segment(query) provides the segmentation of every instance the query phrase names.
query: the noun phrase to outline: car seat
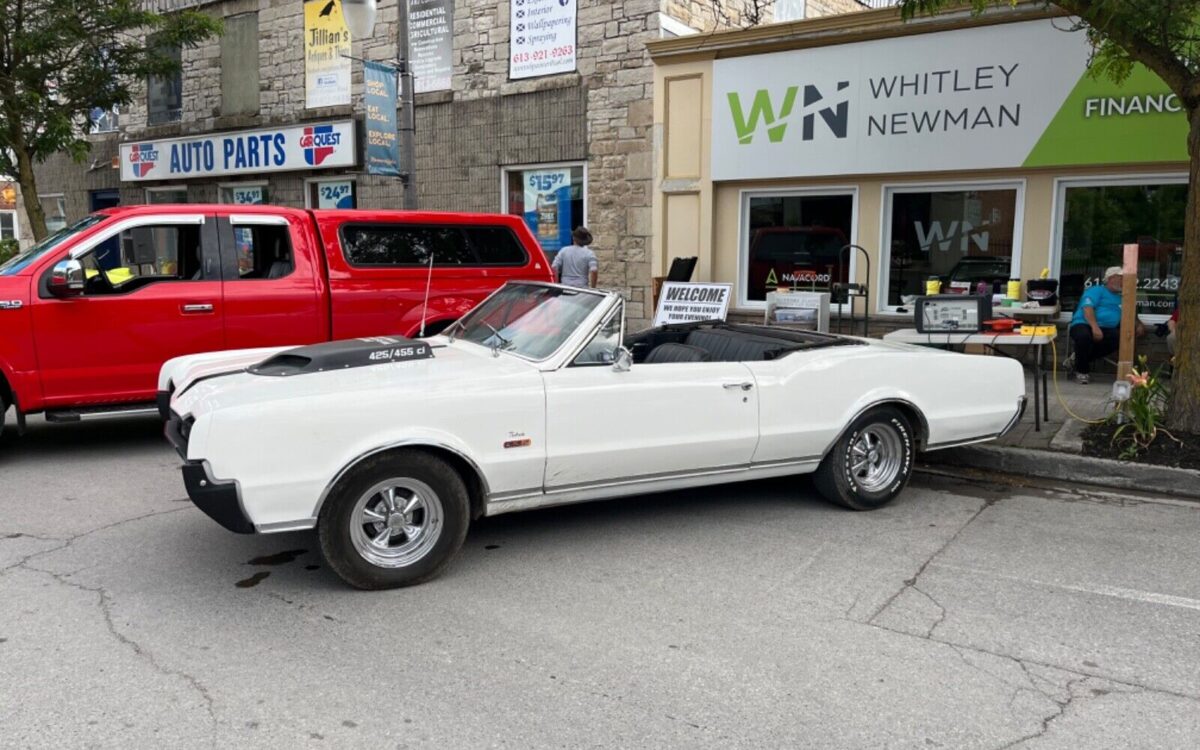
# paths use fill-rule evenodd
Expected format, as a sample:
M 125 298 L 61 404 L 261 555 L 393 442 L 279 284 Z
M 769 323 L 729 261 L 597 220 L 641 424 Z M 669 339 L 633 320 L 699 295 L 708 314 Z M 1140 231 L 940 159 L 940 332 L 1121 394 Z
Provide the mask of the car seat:
M 663 363 L 706 362 L 712 360 L 709 352 L 699 347 L 673 343 L 663 343 L 651 350 L 643 362 L 646 364 Z
M 294 268 L 290 258 L 285 256 L 282 239 L 276 237 L 273 243 L 272 256 L 274 259 L 268 271 L 266 279 L 277 279 L 282 278 L 290 274 Z

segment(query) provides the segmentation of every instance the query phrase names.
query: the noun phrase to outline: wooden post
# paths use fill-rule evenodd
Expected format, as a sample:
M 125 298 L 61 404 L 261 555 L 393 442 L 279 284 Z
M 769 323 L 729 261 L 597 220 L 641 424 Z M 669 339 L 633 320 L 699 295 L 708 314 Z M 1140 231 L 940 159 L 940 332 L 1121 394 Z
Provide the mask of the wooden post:
M 1133 371 L 1134 343 L 1137 320 L 1137 286 L 1138 244 L 1133 244 L 1124 244 L 1122 300 L 1122 311 L 1120 328 L 1117 379 L 1124 379 Z

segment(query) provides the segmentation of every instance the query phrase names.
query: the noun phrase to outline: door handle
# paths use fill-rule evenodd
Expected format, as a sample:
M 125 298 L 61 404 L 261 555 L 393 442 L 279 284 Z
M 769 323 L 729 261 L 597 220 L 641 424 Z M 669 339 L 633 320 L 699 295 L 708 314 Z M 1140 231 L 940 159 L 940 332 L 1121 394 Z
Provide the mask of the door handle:
M 724 383 L 722 388 L 729 389 L 739 389 L 743 391 L 750 391 L 753 387 L 753 383 L 749 382 L 743 382 L 739 383 Z
M 184 314 L 193 314 L 210 313 L 213 311 L 214 307 L 212 303 L 191 303 L 189 304 L 182 304 L 181 309 Z

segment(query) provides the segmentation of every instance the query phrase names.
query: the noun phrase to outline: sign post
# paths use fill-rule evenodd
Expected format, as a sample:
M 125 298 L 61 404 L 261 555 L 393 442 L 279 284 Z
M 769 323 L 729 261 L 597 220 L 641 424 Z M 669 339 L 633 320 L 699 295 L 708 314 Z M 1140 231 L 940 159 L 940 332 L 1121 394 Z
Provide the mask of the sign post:
M 1134 351 L 1134 341 L 1137 322 L 1137 296 L 1138 244 L 1125 244 L 1124 248 L 1122 286 L 1122 303 L 1117 376 L 1118 380 L 1123 380 L 1132 372 Z

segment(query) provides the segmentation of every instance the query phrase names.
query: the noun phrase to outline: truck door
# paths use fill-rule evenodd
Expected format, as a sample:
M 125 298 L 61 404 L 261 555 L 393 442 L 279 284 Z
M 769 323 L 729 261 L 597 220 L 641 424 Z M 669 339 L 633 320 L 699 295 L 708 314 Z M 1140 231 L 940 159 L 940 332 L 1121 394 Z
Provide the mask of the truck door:
M 219 218 L 218 223 L 223 271 L 224 332 L 225 348 L 232 349 L 306 344 L 329 340 L 328 312 L 323 273 L 309 226 L 282 215 L 246 213 Z
M 215 223 L 213 216 L 181 212 L 168 215 L 141 215 L 122 220 L 73 249 L 71 254 L 84 266 L 86 285 L 83 295 L 58 299 L 47 293 L 50 267 L 40 275 L 33 306 L 33 322 L 39 367 L 47 408 L 97 404 L 110 404 L 153 400 L 159 367 L 167 359 L 185 354 L 222 349 L 224 341 L 221 314 L 220 266 Z

